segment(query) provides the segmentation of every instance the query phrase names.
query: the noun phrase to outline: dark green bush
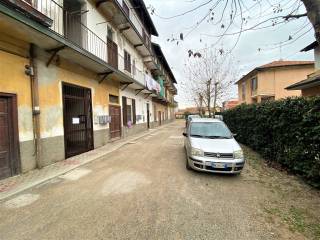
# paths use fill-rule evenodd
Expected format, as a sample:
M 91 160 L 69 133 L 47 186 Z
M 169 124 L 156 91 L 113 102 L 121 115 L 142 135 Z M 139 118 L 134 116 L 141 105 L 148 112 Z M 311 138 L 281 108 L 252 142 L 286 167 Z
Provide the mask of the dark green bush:
M 277 163 L 294 173 L 302 176 L 309 182 L 316 187 L 320 187 L 320 97 L 308 98 L 301 98 L 289 98 L 278 101 L 272 101 L 260 104 L 245 105 L 244 104 L 223 113 L 224 120 L 232 132 L 237 134 L 237 140 L 258 152 L 266 159 Z

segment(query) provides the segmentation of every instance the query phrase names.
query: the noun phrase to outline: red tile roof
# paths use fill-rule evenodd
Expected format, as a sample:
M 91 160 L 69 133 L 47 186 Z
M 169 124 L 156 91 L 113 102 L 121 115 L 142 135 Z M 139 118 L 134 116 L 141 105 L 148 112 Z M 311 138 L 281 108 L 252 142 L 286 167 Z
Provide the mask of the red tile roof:
M 270 63 L 263 65 L 257 68 L 262 69 L 276 67 L 292 66 L 301 65 L 309 65 L 314 64 L 314 61 L 286 61 L 280 60 L 282 61 L 274 61 Z

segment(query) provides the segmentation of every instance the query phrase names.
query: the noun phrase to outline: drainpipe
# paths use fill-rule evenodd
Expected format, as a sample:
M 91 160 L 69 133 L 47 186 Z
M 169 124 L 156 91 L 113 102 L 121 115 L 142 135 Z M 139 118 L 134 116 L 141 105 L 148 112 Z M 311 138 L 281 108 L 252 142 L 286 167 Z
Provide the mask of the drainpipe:
M 33 126 L 33 133 L 35 152 L 34 150 L 34 155 L 36 158 L 36 167 L 41 169 L 42 165 L 40 159 L 40 117 L 39 98 L 38 77 L 37 72 L 36 53 L 36 48 L 34 44 L 31 44 L 29 53 L 30 61 L 29 66 L 26 66 L 26 73 L 30 76 L 31 88 L 32 104 Z

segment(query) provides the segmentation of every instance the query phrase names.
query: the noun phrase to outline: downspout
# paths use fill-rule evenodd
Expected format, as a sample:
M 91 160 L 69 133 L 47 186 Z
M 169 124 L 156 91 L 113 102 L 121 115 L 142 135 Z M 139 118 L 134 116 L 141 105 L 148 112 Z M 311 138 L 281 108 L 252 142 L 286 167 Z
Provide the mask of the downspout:
M 30 78 L 31 88 L 32 108 L 33 126 L 34 150 L 34 155 L 36 159 L 36 167 L 38 168 L 42 168 L 42 165 L 40 159 L 40 118 L 39 97 L 38 76 L 36 60 L 36 48 L 34 44 L 30 44 L 29 57 L 30 57 L 29 64 L 29 69 L 31 70 L 29 74 Z

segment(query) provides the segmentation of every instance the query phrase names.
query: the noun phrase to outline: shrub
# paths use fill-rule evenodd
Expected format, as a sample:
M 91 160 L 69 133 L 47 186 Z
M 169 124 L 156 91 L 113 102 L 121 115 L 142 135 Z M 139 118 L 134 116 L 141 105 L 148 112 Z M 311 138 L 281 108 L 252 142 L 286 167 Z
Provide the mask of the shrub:
M 258 104 L 246 105 L 244 104 L 223 113 L 224 120 L 232 132 L 237 133 L 237 140 L 242 143 L 250 147 L 261 154 L 264 158 L 277 163 L 289 170 L 304 177 L 308 182 L 317 187 L 320 187 L 320 97 L 306 98 L 301 97 L 297 98 L 289 98 L 278 101 L 274 101 Z

